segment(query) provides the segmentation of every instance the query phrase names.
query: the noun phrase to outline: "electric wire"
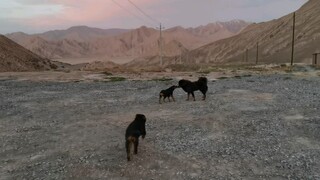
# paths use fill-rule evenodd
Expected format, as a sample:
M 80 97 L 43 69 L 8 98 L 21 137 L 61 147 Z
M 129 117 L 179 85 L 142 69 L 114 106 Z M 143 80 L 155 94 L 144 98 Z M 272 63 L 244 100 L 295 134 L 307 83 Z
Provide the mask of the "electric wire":
M 152 26 L 154 25 L 149 22 L 145 21 L 145 20 L 134 13 L 120 4 L 114 0 L 111 0 L 112 2 L 121 8 L 128 13 L 140 20 L 146 23 L 151 26 Z
M 126 0 L 131 4 L 139 11 L 148 18 L 157 24 L 159 24 L 161 23 L 146 13 L 140 8 L 130 0 Z

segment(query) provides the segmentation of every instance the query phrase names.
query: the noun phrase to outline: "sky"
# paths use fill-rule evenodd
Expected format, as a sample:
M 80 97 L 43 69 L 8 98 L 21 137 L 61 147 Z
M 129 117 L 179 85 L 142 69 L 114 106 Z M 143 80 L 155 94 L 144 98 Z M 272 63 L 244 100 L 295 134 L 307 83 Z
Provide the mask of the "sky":
M 195 27 L 218 21 L 227 21 L 239 19 L 251 22 L 262 22 L 278 18 L 296 10 L 308 1 L 306 0 L 0 0 L 0 33 L 3 34 L 15 32 L 38 33 L 44 32 L 49 30 L 64 29 L 74 26 L 83 25 L 107 29 L 112 28 L 119 28 L 128 29 L 137 28 L 141 26 L 156 27 L 161 23 L 166 28 L 177 26 L 190 27 Z

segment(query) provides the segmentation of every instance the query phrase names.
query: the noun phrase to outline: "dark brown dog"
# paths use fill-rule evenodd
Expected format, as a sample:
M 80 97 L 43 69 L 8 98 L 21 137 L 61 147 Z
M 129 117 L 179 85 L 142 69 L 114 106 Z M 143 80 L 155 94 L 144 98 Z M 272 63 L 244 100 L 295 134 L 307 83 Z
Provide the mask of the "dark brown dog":
M 206 93 L 208 89 L 207 82 L 207 78 L 203 77 L 200 77 L 198 81 L 194 82 L 188 81 L 190 80 L 185 80 L 183 79 L 179 81 L 179 87 L 181 87 L 184 91 L 188 93 L 188 97 L 187 100 L 189 100 L 189 99 L 190 93 L 195 101 L 194 91 L 200 90 L 202 92 L 203 96 L 203 98 L 201 99 L 205 100 L 206 98 Z
M 163 97 L 163 102 L 165 102 L 165 99 L 168 98 L 170 103 L 170 96 L 174 102 L 175 100 L 173 96 L 173 92 L 176 88 L 180 88 L 177 86 L 171 86 L 171 87 L 165 90 L 162 90 L 159 95 L 159 102 L 161 105 L 161 100 Z
M 141 114 L 137 114 L 133 122 L 127 127 L 125 135 L 126 142 L 125 147 L 126 145 L 127 159 L 129 162 L 131 159 L 131 149 L 134 144 L 134 154 L 137 154 L 138 152 L 139 137 L 142 136 L 143 140 L 145 138 L 146 134 L 145 126 L 146 120 L 146 119 L 145 115 Z

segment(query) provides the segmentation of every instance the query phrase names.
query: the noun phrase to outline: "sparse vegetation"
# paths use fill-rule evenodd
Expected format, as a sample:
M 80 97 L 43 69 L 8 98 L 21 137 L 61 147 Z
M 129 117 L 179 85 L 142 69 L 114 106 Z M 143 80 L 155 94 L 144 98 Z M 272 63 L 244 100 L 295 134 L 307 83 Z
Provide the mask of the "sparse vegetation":
M 313 66 L 316 70 L 320 70 L 320 65 L 315 65 Z
M 107 76 L 109 76 L 113 75 L 111 72 L 105 71 L 101 73 L 105 75 Z
M 105 79 L 109 79 L 110 83 L 111 82 L 125 81 L 127 79 L 123 77 L 119 77 L 113 76 L 115 77 L 109 77 Z
M 291 80 L 293 78 L 289 77 L 284 77 L 284 80 Z
M 227 79 L 230 77 L 225 77 L 223 76 L 218 78 L 216 78 L 220 80 Z
M 167 67 L 173 70 L 173 71 L 182 72 L 189 72 L 191 71 L 196 72 L 200 70 L 201 69 L 201 65 L 199 64 L 173 64 L 175 65 L 170 65 Z
M 151 80 L 153 81 L 170 81 L 174 79 L 170 78 L 163 77 L 161 78 L 155 78 Z
M 284 71 L 287 73 L 292 73 L 293 71 L 294 70 L 290 67 L 286 68 Z
M 197 73 L 204 74 L 210 74 L 212 72 L 220 72 L 223 70 L 218 66 L 209 66 L 211 67 L 202 68 L 198 71 L 197 72 Z
M 59 68 L 58 67 L 57 65 L 51 63 L 50 66 L 50 68 L 55 69 Z

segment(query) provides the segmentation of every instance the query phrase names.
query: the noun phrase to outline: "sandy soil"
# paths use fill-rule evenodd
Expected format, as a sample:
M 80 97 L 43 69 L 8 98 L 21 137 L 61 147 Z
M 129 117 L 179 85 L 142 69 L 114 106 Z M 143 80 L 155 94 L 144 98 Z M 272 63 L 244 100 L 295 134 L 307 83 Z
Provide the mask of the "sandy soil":
M 90 58 L 68 58 L 56 59 L 52 59 L 54 60 L 65 63 L 72 64 L 72 65 L 84 63 L 91 63 L 96 61 L 100 61 L 104 62 L 105 61 L 110 61 L 119 64 L 124 64 L 129 62 L 133 60 L 134 58 L 135 57 L 131 57 L 125 58 L 127 57 L 119 58 L 103 58 L 99 57 L 95 58 L 94 57 Z

